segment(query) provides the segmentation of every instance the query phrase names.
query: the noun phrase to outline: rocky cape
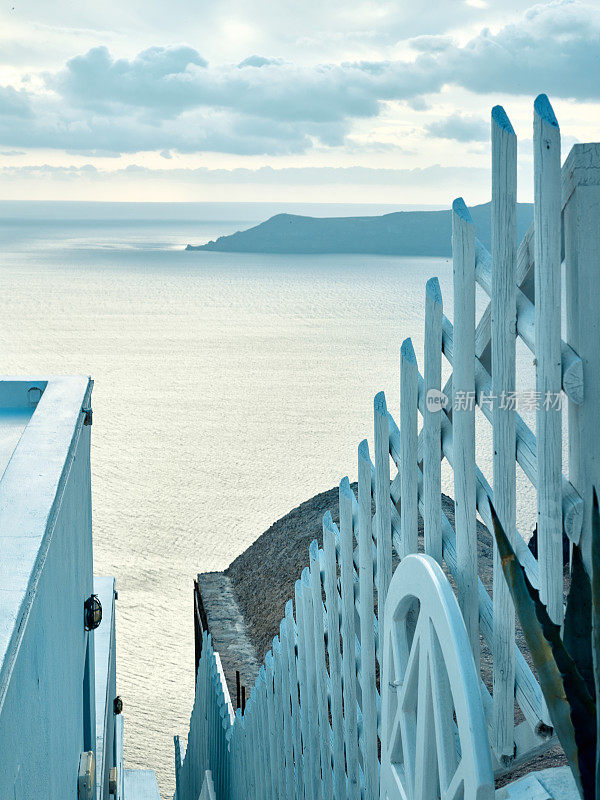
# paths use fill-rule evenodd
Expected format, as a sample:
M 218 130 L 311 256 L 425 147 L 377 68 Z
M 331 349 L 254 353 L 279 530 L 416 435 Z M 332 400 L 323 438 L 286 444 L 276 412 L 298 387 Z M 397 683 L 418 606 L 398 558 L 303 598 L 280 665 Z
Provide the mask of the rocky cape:
M 451 210 L 435 211 L 401 211 L 378 216 L 319 218 L 287 214 L 279 214 L 252 228 L 219 238 L 202 245 L 187 245 L 186 251 L 236 252 L 275 254 L 323 254 L 342 253 L 411 256 L 447 257 L 451 255 Z M 491 203 L 472 206 L 470 210 L 478 239 L 491 250 Z M 533 220 L 533 204 L 519 203 L 517 207 L 517 238 L 521 240 Z

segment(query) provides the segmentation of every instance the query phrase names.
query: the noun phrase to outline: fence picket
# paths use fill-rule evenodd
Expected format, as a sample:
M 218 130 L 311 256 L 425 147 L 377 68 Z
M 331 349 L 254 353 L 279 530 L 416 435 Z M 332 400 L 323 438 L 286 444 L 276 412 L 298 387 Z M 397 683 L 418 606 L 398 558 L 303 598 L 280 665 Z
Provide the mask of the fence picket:
M 355 602 L 353 502 L 355 499 L 347 477 L 341 481 L 339 489 L 340 537 L 340 576 L 342 603 L 342 629 L 343 651 L 342 667 L 343 677 L 344 738 L 347 770 L 347 796 L 349 800 L 360 800 L 360 790 L 357 711 Z
M 303 609 L 304 637 L 306 657 L 306 668 L 308 703 L 308 741 L 310 757 L 310 778 L 313 787 L 312 796 L 317 800 L 321 797 L 321 755 L 319 743 L 319 701 L 317 691 L 317 682 L 315 650 L 313 600 L 311 592 L 311 580 L 308 566 L 301 574 Z
M 274 667 L 272 650 L 265 655 L 265 679 L 266 691 L 267 725 L 266 732 L 268 737 L 269 747 L 269 767 L 271 778 L 271 785 L 272 797 L 283 800 L 283 794 L 281 790 L 280 755 L 281 739 L 278 735 L 278 731 L 276 719 L 274 696 Z
M 294 775 L 295 797 L 299 800 L 304 797 L 304 785 L 303 781 L 304 767 L 304 759 L 302 751 L 302 736 L 301 719 L 302 713 L 300 709 L 299 694 L 299 685 L 301 681 L 299 675 L 295 644 L 296 640 L 295 625 L 293 615 L 293 603 L 290 599 L 286 604 L 285 611 L 286 633 L 286 640 L 288 651 L 289 687 L 290 685 L 292 734 L 294 755 Z
M 376 575 L 378 604 L 378 621 L 379 629 L 383 630 L 383 620 L 385 600 L 392 573 L 392 547 L 389 492 L 390 479 L 389 456 L 389 429 L 385 396 L 381 391 L 376 396 L 374 402 L 375 490 L 375 522 L 377 553 L 377 571 Z
M 492 111 L 492 286 L 491 321 L 492 365 L 493 482 L 495 508 L 511 542 L 516 545 L 516 439 L 515 412 L 512 404 L 515 390 L 516 374 L 516 201 L 517 178 L 517 142 L 515 133 L 503 108 L 497 105 Z M 514 659 L 515 613 L 509 590 L 503 574 L 497 547 L 494 546 L 493 584 L 494 588 L 494 658 L 493 681 L 495 748 L 497 756 L 511 758 L 514 750 Z
M 377 764 L 377 748 L 378 726 L 376 698 L 375 643 L 373 621 L 374 595 L 371 500 L 371 463 L 367 441 L 363 439 L 358 449 L 358 494 L 359 516 L 359 562 L 361 665 L 361 687 L 363 734 L 363 768 L 365 779 L 365 800 L 374 800 L 378 797 L 379 787 L 379 778 Z
M 340 612 L 338 600 L 336 546 L 336 533 L 330 511 L 324 515 L 323 526 L 324 581 L 327 628 L 327 647 L 330 679 L 331 721 L 333 737 L 333 796 L 338 800 L 347 800 L 344 757 L 344 726 L 342 698 L 342 663 L 340 645 L 340 630 L 339 626 Z
M 311 693 L 309 685 L 308 663 L 308 654 L 306 644 L 306 626 L 304 621 L 305 609 L 303 583 L 302 579 L 295 581 L 295 594 L 298 658 L 297 662 L 300 700 L 302 741 L 304 762 L 304 779 L 305 795 L 308 800 L 316 800 L 319 796 L 317 792 L 318 781 L 320 777 L 319 767 L 315 763 L 316 757 L 316 741 L 314 731 L 314 719 L 311 715 L 313 711 Z
M 600 258 L 600 229 L 597 210 L 600 206 L 600 144 L 575 144 L 562 168 L 563 190 L 566 286 L 567 332 L 568 345 L 576 351 L 585 369 L 585 391 L 579 403 L 570 396 L 568 405 L 569 437 L 569 477 L 581 498 L 583 507 L 581 541 L 584 562 L 591 575 L 591 535 L 593 487 L 600 488 L 600 427 L 598 423 L 598 398 L 600 394 L 600 362 L 597 344 L 600 340 L 599 289 L 597 268 Z
M 333 782 L 328 694 L 328 675 L 325 658 L 325 645 L 324 612 L 322 598 L 322 590 L 320 556 L 317 540 L 313 540 L 309 548 L 309 562 L 310 588 L 312 595 L 314 646 L 314 661 L 316 672 L 316 680 L 321 771 L 321 785 L 323 800 L 333 800 Z
M 553 398 L 561 399 L 561 197 L 560 134 L 557 121 L 547 97 L 541 94 L 534 103 L 534 191 L 535 299 L 536 389 L 541 400 L 536 416 L 538 480 L 538 559 L 540 566 L 540 592 L 542 601 L 546 603 L 550 617 L 557 624 L 561 624 L 563 617 L 562 542 L 561 483 L 562 467 L 562 418 L 560 404 L 556 407 Z M 546 408 L 548 397 L 553 405 Z
M 459 602 L 467 630 L 477 668 L 479 670 L 479 629 L 477 591 L 477 556 L 475 454 L 475 378 L 474 373 L 475 341 L 475 232 L 470 214 L 463 200 L 460 198 L 454 201 L 452 208 L 452 239 L 454 286 L 454 354 L 452 383 L 453 389 L 452 427 L 453 431 L 455 510 L 458 569 L 457 581 Z
M 287 677 L 287 664 L 284 665 L 283 647 L 280 639 L 277 635 L 273 641 L 274 674 L 275 688 L 274 694 L 276 721 L 275 732 L 279 745 L 279 751 L 284 755 L 279 757 L 280 793 L 283 798 L 293 798 L 293 770 L 291 736 L 291 731 L 286 717 L 289 713 L 289 694 L 286 703 Z
M 442 561 L 441 496 L 441 407 L 434 411 L 426 406 L 423 418 L 423 462 L 424 484 L 424 550 L 441 565 Z M 426 284 L 425 333 L 424 377 L 426 397 L 429 392 L 441 392 L 442 317 L 443 313 L 442 297 L 438 279 L 433 277 Z
M 418 396 L 417 363 L 411 339 L 406 339 L 401 346 L 401 405 L 400 409 L 401 455 L 400 473 L 401 479 L 401 537 L 402 547 L 401 558 L 418 550 L 417 444 L 417 418 Z M 380 630 L 384 629 L 380 622 Z

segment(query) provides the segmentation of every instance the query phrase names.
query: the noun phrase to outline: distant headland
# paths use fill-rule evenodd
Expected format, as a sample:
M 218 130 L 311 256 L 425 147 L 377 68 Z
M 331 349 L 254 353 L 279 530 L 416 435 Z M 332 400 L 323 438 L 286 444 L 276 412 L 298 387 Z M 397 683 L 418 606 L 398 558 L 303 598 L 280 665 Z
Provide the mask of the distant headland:
M 224 236 L 202 245 L 187 245 L 186 250 L 193 251 L 234 252 L 277 254 L 310 254 L 343 253 L 413 256 L 432 256 L 443 257 L 451 255 L 451 227 L 450 210 L 430 211 L 401 211 L 378 216 L 319 218 L 282 213 L 274 216 L 262 223 L 247 230 Z M 473 206 L 470 210 L 478 237 L 487 248 L 491 249 L 490 203 Z M 533 204 L 521 203 L 517 205 L 517 233 L 519 242 L 533 220 Z

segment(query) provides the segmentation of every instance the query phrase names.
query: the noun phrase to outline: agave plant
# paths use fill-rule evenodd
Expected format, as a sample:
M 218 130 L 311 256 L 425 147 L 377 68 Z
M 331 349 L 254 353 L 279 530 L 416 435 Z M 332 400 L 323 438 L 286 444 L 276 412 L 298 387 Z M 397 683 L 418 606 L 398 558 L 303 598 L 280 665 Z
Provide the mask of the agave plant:
M 532 586 L 505 533 L 494 509 L 490 504 L 495 536 L 499 551 L 503 572 L 508 584 L 526 641 L 535 666 L 554 729 L 563 748 L 583 800 L 600 800 L 600 775 L 596 712 L 596 700 L 600 687 L 600 514 L 597 495 L 594 489 L 592 519 L 592 579 L 585 569 L 580 548 L 573 546 L 571 581 L 562 636 L 560 627 L 551 620 L 537 590 Z

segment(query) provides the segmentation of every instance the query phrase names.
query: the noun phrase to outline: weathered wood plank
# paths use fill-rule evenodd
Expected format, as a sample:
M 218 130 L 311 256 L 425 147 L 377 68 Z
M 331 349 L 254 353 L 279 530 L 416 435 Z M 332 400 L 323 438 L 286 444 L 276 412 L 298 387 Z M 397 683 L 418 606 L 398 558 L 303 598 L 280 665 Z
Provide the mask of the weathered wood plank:
M 283 729 L 285 784 L 285 798 L 293 798 L 295 794 L 294 766 L 291 707 L 291 696 L 289 678 L 289 651 L 287 639 L 287 626 L 285 616 L 280 623 L 279 643 L 277 655 L 279 662 L 278 675 L 280 682 L 281 709 L 283 725 Z
M 342 629 L 343 651 L 342 668 L 343 676 L 344 733 L 347 773 L 347 795 L 349 800 L 360 800 L 360 789 L 357 710 L 355 605 L 354 592 L 355 578 L 353 566 L 354 535 L 353 508 L 354 496 L 347 477 L 341 481 L 339 489 L 340 539 L 340 579 L 342 603 Z M 356 581 L 360 580 L 357 574 Z
M 375 525 L 377 548 L 377 572 L 376 576 L 378 599 L 379 629 L 383 629 L 383 619 L 385 600 L 392 572 L 392 545 L 389 489 L 390 481 L 389 448 L 389 433 L 386 402 L 384 392 L 379 392 L 374 399 L 375 490 Z
M 535 297 L 536 389 L 542 401 L 536 415 L 537 462 L 538 472 L 537 494 L 538 504 L 538 561 L 540 565 L 540 594 L 552 620 L 560 625 L 563 616 L 562 537 L 561 483 L 562 461 L 561 369 L 560 339 L 561 323 L 561 199 L 560 133 L 557 121 L 546 95 L 539 95 L 534 104 L 534 187 Z
M 493 479 L 496 511 L 513 546 L 516 542 L 516 430 L 515 423 L 516 355 L 516 278 L 517 139 L 509 119 L 501 105 L 492 109 L 492 302 L 491 323 L 492 369 Z M 513 732 L 514 724 L 514 648 L 515 626 L 514 609 L 508 586 L 504 577 L 497 547 L 494 543 L 493 599 L 494 607 L 493 715 L 494 747 L 498 758 L 511 758 L 514 750 Z
M 402 546 L 401 557 L 417 551 L 418 545 L 417 463 L 417 412 L 418 400 L 417 363 L 411 339 L 405 339 L 401 347 L 401 390 L 400 413 L 401 437 L 401 462 L 400 466 L 401 486 L 401 536 Z M 389 461 L 389 428 L 387 452 Z M 380 630 L 382 630 L 382 624 L 380 619 Z
M 316 674 L 316 681 L 321 769 L 321 785 L 323 800 L 332 800 L 333 794 L 332 758 L 330 740 L 329 708 L 327 686 L 327 671 L 325 657 L 325 637 L 320 558 L 317 540 L 313 540 L 309 548 L 310 564 L 309 568 L 310 588 L 312 595 L 314 646 L 314 662 Z
M 365 800 L 376 800 L 379 796 L 379 784 L 377 746 L 378 724 L 376 698 L 375 665 L 375 646 L 373 620 L 374 612 L 374 583 L 373 576 L 371 498 L 371 463 L 367 441 L 363 440 L 359 446 L 358 450 L 359 560 L 361 671 L 360 676 L 363 743 L 363 767 L 365 778 Z
M 455 511 L 457 536 L 458 573 L 457 578 L 459 602 L 471 644 L 476 665 L 479 671 L 479 634 L 477 592 L 477 557 L 475 473 L 475 295 L 475 232 L 471 217 L 463 200 L 460 198 L 454 201 L 452 209 L 452 232 L 454 295 L 454 341 L 453 386 L 454 405 L 452 410 L 453 432 Z
M 333 734 L 333 771 L 334 787 L 333 796 L 338 800 L 347 800 L 344 748 L 344 729 L 342 691 L 342 662 L 340 644 L 340 631 L 339 627 L 340 613 L 337 584 L 336 533 L 330 511 L 324 515 L 323 524 L 324 580 L 327 629 L 327 647 L 330 679 L 331 723 Z
M 299 666 L 296 655 L 296 627 L 293 615 L 293 603 L 291 599 L 286 603 L 285 611 L 286 635 L 285 639 L 288 649 L 288 660 L 289 682 L 291 701 L 291 715 L 294 758 L 294 775 L 295 797 L 299 800 L 304 797 L 304 759 L 302 749 L 302 728 L 301 724 L 302 714 L 300 707 L 299 692 Z
M 266 731 L 269 743 L 271 780 L 272 797 L 283 800 L 282 785 L 281 787 L 280 751 L 281 741 L 275 706 L 274 689 L 274 667 L 272 651 L 269 651 L 265 657 L 265 673 L 266 695 L 267 723 L 268 727 Z
M 305 696 L 306 704 L 302 700 L 302 683 L 300 683 L 301 697 L 301 703 L 306 706 L 306 739 L 303 728 L 303 741 L 308 750 L 308 768 L 305 760 L 305 786 L 309 791 L 309 796 L 314 800 L 318 800 L 321 795 L 320 790 L 321 780 L 320 753 L 318 743 L 319 732 L 318 723 L 318 705 L 314 648 L 313 613 L 309 571 L 306 567 L 302 573 L 296 593 L 296 609 L 302 620 L 302 638 L 299 627 L 299 649 L 302 641 L 302 645 L 304 672 L 306 687 Z M 297 623 L 300 627 L 300 618 Z
M 599 355 L 600 329 L 598 267 L 600 260 L 600 144 L 575 144 L 563 167 L 563 201 L 567 201 L 564 213 L 564 227 L 566 274 L 567 339 L 583 360 L 585 377 L 585 389 L 583 401 L 580 407 L 569 398 L 568 410 L 569 432 L 569 477 L 582 497 L 584 509 L 581 541 L 584 563 L 591 574 L 591 553 L 592 489 L 600 487 L 600 426 L 598 422 L 598 398 L 600 394 L 600 359 Z
M 441 392 L 442 319 L 443 313 L 442 297 L 438 279 L 432 277 L 426 285 L 424 374 L 426 399 L 431 396 L 430 404 L 426 402 L 423 420 L 423 462 L 424 484 L 424 550 L 441 564 L 442 554 L 441 509 L 441 443 L 440 410 L 433 407 L 433 398 L 436 392 Z
M 260 738 L 262 783 L 264 788 L 264 794 L 265 798 L 273 797 L 272 770 L 270 755 L 270 744 L 268 732 L 267 700 L 265 668 L 263 663 L 259 671 L 257 702 L 259 713 L 259 729 L 261 733 Z

